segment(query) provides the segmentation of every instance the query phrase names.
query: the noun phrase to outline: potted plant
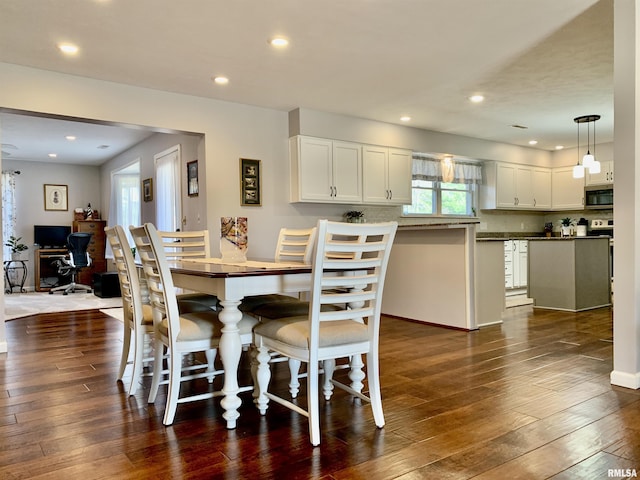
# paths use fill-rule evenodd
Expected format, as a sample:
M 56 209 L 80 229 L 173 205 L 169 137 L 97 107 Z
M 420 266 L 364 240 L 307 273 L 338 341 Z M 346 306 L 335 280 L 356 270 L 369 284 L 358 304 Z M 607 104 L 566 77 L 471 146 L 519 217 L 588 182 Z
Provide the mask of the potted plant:
M 344 213 L 345 220 L 349 223 L 364 223 L 364 213 L 361 211 L 357 211 L 353 210 L 355 211 L 348 211 Z
M 550 237 L 552 236 L 553 228 L 553 223 L 551 222 L 545 222 L 544 228 L 544 232 L 546 237 Z
M 570 217 L 566 217 L 561 219 L 561 233 L 563 237 L 566 236 L 570 236 L 571 234 L 571 227 L 574 225 L 573 221 Z
M 23 237 L 10 236 L 8 241 L 4 245 L 11 248 L 11 260 L 20 260 L 23 256 L 22 252 L 26 251 L 28 248 L 28 246 L 20 242 Z

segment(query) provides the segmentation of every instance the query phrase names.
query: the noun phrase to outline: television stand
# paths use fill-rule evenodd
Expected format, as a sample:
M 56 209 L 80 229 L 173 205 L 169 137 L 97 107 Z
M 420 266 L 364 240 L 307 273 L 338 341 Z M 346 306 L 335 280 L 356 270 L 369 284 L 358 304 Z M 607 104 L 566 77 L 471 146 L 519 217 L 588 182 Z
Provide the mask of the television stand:
M 58 285 L 59 278 L 57 268 L 52 265 L 52 263 L 56 258 L 65 257 L 68 255 L 68 250 L 64 248 L 41 248 L 35 250 L 35 268 L 34 272 L 35 290 L 39 292 L 49 291 L 53 287 Z

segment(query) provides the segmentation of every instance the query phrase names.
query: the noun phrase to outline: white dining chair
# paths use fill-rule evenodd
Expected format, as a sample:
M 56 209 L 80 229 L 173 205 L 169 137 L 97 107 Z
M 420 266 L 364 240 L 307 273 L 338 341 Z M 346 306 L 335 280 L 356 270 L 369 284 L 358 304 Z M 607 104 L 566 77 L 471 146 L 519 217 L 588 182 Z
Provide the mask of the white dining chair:
M 153 314 L 154 332 L 154 369 L 148 403 L 154 403 L 160 384 L 168 383 L 168 391 L 163 422 L 167 426 L 173 423 L 178 403 L 197 401 L 222 395 L 221 391 L 213 391 L 211 387 L 204 392 L 180 397 L 180 382 L 211 377 L 212 373 L 223 373 L 220 371 L 212 372 L 210 367 L 221 338 L 223 326 L 214 310 L 201 311 L 179 314 L 173 281 L 161 238 L 153 225 L 148 223 L 141 227 L 130 227 L 147 282 Z M 186 373 L 182 367 L 183 356 L 202 351 L 208 354 L 208 365 L 195 365 Z M 254 318 L 245 314 L 238 324 L 242 344 L 251 344 L 251 329 L 258 321 Z M 165 348 L 167 352 L 168 381 L 162 380 L 163 360 Z M 246 386 L 245 391 L 253 388 Z M 205 371 L 199 372 L 203 367 Z
M 274 261 L 278 263 L 295 263 L 310 264 L 316 236 L 316 227 L 301 229 L 281 228 L 277 240 Z M 243 311 L 254 315 L 259 318 L 265 314 L 265 316 L 280 316 L 279 311 L 286 308 L 290 311 L 294 308 L 307 308 L 305 307 L 300 307 L 299 298 L 291 295 L 279 294 L 270 294 L 266 295 L 260 295 L 244 298 L 239 308 Z M 289 305 L 278 305 L 282 303 L 286 303 Z
M 115 266 L 118 276 L 123 305 L 124 327 L 124 335 L 122 352 L 118 375 L 118 380 L 122 381 L 127 365 L 132 363 L 132 376 L 128 391 L 129 395 L 135 395 L 142 373 L 144 360 L 150 361 L 150 358 L 145 359 L 145 340 L 148 341 L 153 332 L 152 311 L 150 305 L 143 303 L 140 282 L 132 251 L 123 228 L 118 225 L 105 228 L 106 237 L 113 253 Z M 130 349 L 133 344 L 133 360 L 129 363 Z
M 161 239 L 165 254 L 168 261 L 177 261 L 194 259 L 211 258 L 210 234 L 208 230 L 198 230 L 196 231 L 158 231 L 158 234 Z M 218 306 L 218 298 L 214 295 L 196 292 L 191 293 L 180 293 L 177 297 L 180 312 L 184 313 L 198 311 L 205 311 L 209 309 L 217 310 Z
M 330 398 L 333 385 L 340 387 L 355 396 L 371 403 L 375 422 L 380 429 L 384 426 L 379 380 L 378 347 L 382 295 L 387 263 L 397 227 L 397 222 L 374 224 L 353 224 L 320 220 L 318 224 L 318 237 L 313 262 L 310 308 L 307 315 L 269 320 L 254 326 L 254 341 L 258 351 L 257 387 L 258 391 L 257 405 L 261 414 L 266 414 L 270 399 L 308 417 L 311 443 L 316 447 L 320 442 L 318 387 L 319 363 L 323 361 L 325 380 L 324 396 Z M 307 410 L 268 391 L 271 351 L 307 363 Z M 369 396 L 331 378 L 336 358 L 358 356 L 366 353 L 366 365 Z M 338 308 L 323 312 L 325 304 Z

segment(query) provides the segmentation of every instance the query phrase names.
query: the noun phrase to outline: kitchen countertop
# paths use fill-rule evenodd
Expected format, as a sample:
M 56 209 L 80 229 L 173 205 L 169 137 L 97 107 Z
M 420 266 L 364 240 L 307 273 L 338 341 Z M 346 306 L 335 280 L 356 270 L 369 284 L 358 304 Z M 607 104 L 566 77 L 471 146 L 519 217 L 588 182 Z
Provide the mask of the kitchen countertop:
M 513 237 L 484 237 L 476 238 L 476 241 L 495 241 L 518 240 L 541 241 L 558 241 L 581 240 L 611 238 L 613 238 L 607 235 L 601 235 L 599 236 L 587 236 L 583 237 L 571 236 L 566 237 L 558 236 L 547 237 L 545 236 L 535 236 L 525 237 L 521 236 Z
M 472 225 L 476 225 L 480 223 L 479 220 L 460 220 L 462 221 L 438 222 L 426 223 L 404 224 L 398 224 L 398 230 L 416 230 L 427 229 L 434 228 L 432 229 L 453 228 L 457 228 L 464 227 Z

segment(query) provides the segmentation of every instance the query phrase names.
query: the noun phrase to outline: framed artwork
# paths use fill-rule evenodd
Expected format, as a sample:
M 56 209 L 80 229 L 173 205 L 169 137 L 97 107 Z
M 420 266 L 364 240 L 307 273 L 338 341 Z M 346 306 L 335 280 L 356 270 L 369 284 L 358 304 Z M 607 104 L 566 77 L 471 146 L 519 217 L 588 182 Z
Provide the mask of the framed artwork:
M 44 184 L 44 205 L 45 211 L 68 211 L 68 186 L 64 185 Z
M 244 159 L 240 158 L 240 174 L 241 206 L 261 206 L 261 180 L 260 176 L 261 160 Z
M 153 193 L 152 178 L 147 178 L 142 181 L 142 185 L 143 199 L 144 202 L 149 202 L 153 200 Z
M 199 191 L 198 180 L 198 162 L 199 161 L 195 160 L 187 163 L 187 176 L 188 196 L 198 196 Z

